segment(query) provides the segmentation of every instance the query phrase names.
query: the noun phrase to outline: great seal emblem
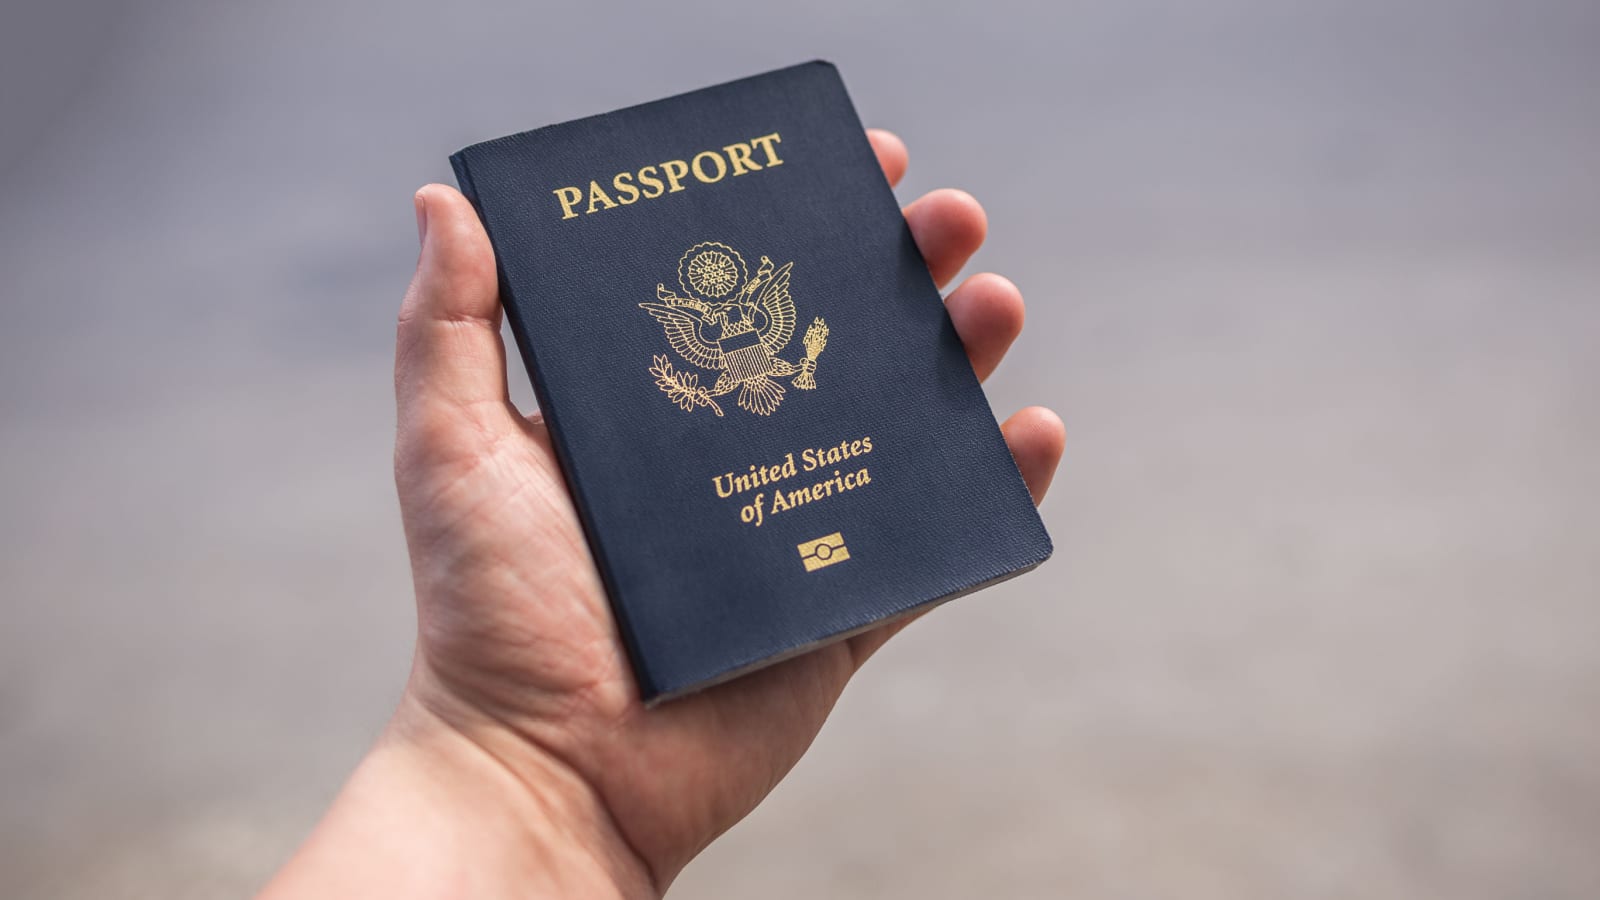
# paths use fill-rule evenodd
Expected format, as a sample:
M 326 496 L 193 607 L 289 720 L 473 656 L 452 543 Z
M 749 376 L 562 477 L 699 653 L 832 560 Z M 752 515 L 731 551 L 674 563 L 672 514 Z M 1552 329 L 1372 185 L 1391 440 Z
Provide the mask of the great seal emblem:
M 823 318 L 815 318 L 801 339 L 806 355 L 793 364 L 777 356 L 792 339 L 797 319 L 790 289 L 792 261 L 776 268 L 764 254 L 754 275 L 749 274 L 743 257 L 730 246 L 719 242 L 701 242 L 689 248 L 678 261 L 677 278 L 681 296 L 662 283 L 656 287 L 657 301 L 638 304 L 662 325 L 671 348 L 688 364 L 719 373 L 711 388 L 701 385 L 697 373 L 676 371 L 666 354 L 654 355 L 650 372 L 667 397 L 687 412 L 705 406 L 721 417 L 722 409 L 715 399 L 737 390 L 737 406 L 758 415 L 770 416 L 784 399 L 785 390 L 778 380 L 792 376 L 791 386 L 804 390 L 814 389 L 817 360 L 827 343 L 828 327 Z

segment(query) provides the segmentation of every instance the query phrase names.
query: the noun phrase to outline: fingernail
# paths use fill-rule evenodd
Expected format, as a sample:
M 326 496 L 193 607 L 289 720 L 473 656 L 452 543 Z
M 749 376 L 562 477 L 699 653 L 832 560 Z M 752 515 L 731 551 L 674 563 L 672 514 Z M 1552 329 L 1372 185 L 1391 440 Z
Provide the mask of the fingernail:
M 419 246 L 425 245 L 427 232 L 427 207 L 423 190 L 418 190 L 414 196 Z

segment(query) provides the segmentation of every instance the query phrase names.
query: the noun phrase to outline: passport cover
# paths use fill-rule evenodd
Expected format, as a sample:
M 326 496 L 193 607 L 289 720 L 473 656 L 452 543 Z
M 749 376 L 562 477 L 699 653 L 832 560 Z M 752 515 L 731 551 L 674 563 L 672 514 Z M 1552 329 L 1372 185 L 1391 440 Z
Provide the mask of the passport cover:
M 812 62 L 621 110 L 469 146 L 451 158 L 461 189 L 479 211 L 496 253 L 505 308 L 647 703 L 690 691 L 1023 572 L 1047 559 L 1052 546 L 835 67 Z

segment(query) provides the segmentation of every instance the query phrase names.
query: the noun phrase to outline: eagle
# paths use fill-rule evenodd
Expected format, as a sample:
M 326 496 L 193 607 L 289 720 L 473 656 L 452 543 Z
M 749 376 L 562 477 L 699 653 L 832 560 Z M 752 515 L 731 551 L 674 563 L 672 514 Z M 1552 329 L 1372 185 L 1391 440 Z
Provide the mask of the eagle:
M 662 284 L 657 284 L 657 302 L 638 303 L 661 324 L 674 351 L 690 364 L 720 373 L 709 395 L 721 396 L 738 389 L 737 404 L 748 411 L 765 416 L 773 413 L 786 393 L 776 379 L 799 373 L 803 369 L 776 356 L 790 343 L 796 324 L 796 312 L 789 288 L 792 261 L 775 270 L 770 259 L 762 255 L 759 270 L 728 300 L 719 302 L 680 296 Z

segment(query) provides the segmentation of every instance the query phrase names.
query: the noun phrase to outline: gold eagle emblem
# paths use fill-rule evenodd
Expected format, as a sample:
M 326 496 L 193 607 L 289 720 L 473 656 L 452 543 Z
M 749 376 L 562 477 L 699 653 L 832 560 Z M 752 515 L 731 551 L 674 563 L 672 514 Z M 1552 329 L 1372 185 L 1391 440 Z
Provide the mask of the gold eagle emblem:
M 694 372 L 677 372 L 666 354 L 655 355 L 650 372 L 667 397 L 687 412 L 705 405 L 719 417 L 724 414 L 716 399 L 737 390 L 737 406 L 761 416 L 771 415 L 783 400 L 786 391 L 779 380 L 793 375 L 792 386 L 804 390 L 814 389 L 817 360 L 826 345 L 829 327 L 821 317 L 814 319 L 802 338 L 805 356 L 793 364 L 777 356 L 791 340 L 798 319 L 790 292 L 792 262 L 776 267 L 764 254 L 754 275 L 749 275 L 741 254 L 721 242 L 701 242 L 688 249 L 678 262 L 677 275 L 681 296 L 662 283 L 656 286 L 657 301 L 638 304 L 659 322 L 672 349 L 688 364 L 719 373 L 708 389 Z

